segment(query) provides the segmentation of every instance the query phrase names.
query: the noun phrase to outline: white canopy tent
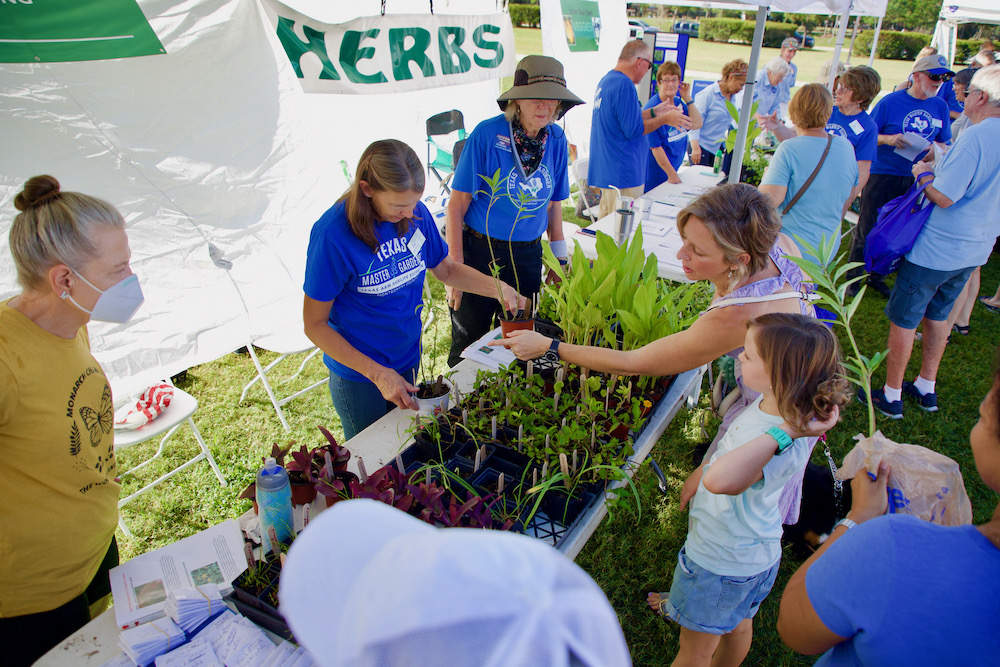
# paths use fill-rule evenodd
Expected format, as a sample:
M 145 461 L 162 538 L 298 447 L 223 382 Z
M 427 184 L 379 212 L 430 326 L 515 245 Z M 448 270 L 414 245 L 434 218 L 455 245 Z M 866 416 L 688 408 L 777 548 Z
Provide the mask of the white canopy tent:
M 378 138 L 402 138 L 425 159 L 425 118 L 445 110 L 461 109 L 469 126 L 498 113 L 496 81 L 388 95 L 305 95 L 287 58 L 255 0 L 141 0 L 137 3 L 166 51 L 165 55 L 97 61 L 14 64 L 0 62 L 0 104 L 4 109 L 4 149 L 0 154 L 0 262 L 0 300 L 20 291 L 7 247 L 9 229 L 16 212 L 12 200 L 29 176 L 46 173 L 57 177 L 65 189 L 94 195 L 112 202 L 125 216 L 132 252 L 132 266 L 141 281 L 147 301 L 128 325 L 90 324 L 91 346 L 120 396 L 193 366 L 219 357 L 258 338 L 294 327 L 300 330 L 305 252 L 310 227 L 347 187 L 340 161 L 353 168 L 364 147 Z M 380 14 L 381 1 L 325 2 L 318 0 L 287 0 L 295 9 L 329 23 Z M 437 0 L 436 14 L 495 14 L 496 0 Z M 393 0 L 386 13 L 428 14 L 428 0 Z
M 993 0 L 944 0 L 931 44 L 937 47 L 940 53 L 947 54 L 949 65 L 954 67 L 957 37 L 957 28 L 959 24 L 968 23 L 1000 24 L 1000 2 Z
M 570 52 L 562 25 L 563 17 L 560 0 L 540 0 L 543 35 L 543 49 L 545 53 L 560 60 L 565 66 L 568 87 L 585 100 L 593 99 L 598 81 L 615 65 L 619 52 L 629 38 L 628 26 L 622 3 L 611 0 L 598 0 L 601 17 L 601 38 L 598 52 Z M 742 149 L 748 128 L 753 92 L 766 19 L 769 10 L 793 13 L 829 13 L 842 16 L 833 57 L 838 60 L 845 38 L 849 15 L 884 16 L 887 0 L 823 0 L 819 2 L 808 0 L 741 0 L 737 2 L 699 2 L 695 0 L 663 0 L 660 4 L 738 9 L 757 6 L 756 23 L 749 61 L 749 68 L 732 164 L 741 165 Z M 590 118 L 589 108 L 567 114 L 566 124 L 569 140 L 589 150 Z M 729 177 L 732 182 L 738 180 L 740 174 L 733 170 Z M 830 88 L 835 74 L 834 68 L 831 72 Z

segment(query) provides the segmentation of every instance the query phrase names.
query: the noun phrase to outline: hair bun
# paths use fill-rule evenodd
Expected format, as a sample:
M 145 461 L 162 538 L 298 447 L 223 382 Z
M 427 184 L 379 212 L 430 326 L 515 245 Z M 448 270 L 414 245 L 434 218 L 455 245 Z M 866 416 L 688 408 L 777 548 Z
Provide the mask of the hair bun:
M 50 201 L 60 194 L 60 185 L 57 179 L 48 175 L 39 175 L 31 178 L 26 182 L 22 191 L 15 196 L 14 204 L 17 209 L 22 212 Z

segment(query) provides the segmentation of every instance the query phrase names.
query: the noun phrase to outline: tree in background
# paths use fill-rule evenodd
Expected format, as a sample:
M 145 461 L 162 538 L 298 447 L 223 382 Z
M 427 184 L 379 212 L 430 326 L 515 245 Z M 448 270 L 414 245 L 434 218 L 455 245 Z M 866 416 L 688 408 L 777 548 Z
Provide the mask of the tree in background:
M 927 32 L 931 32 L 936 24 L 941 8 L 941 0 L 889 0 L 888 2 L 884 21 L 891 30 L 905 30 Z

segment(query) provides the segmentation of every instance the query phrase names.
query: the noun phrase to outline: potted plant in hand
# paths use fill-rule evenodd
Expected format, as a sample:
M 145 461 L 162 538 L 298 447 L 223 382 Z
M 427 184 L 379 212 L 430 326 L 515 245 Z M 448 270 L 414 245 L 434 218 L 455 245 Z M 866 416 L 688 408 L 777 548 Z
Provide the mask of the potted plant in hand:
M 485 220 L 487 241 L 491 258 L 490 273 L 494 280 L 502 312 L 500 324 L 503 335 L 507 336 L 510 331 L 526 329 L 531 331 L 534 326 L 534 317 L 531 307 L 532 299 L 529 299 L 525 309 L 514 312 L 508 311 L 504 303 L 500 276 L 501 266 L 498 262 L 493 243 L 493 237 L 489 231 L 492 206 L 503 196 L 501 192 L 501 171 L 498 167 L 491 178 L 480 175 L 490 189 L 489 193 L 484 190 L 477 191 L 490 197 Z M 526 213 L 525 204 L 528 198 L 527 194 L 519 191 L 516 204 L 518 211 L 511 226 L 508 242 L 510 269 L 513 275 L 515 291 L 520 295 L 521 289 L 516 264 L 514 260 L 512 243 L 514 232 L 519 222 Z
M 432 381 L 427 380 L 427 367 L 436 365 L 438 353 L 438 336 L 437 319 L 433 314 L 434 302 L 429 299 L 425 309 L 429 313 L 425 322 L 420 311 L 422 307 L 418 305 L 415 314 L 422 320 L 421 334 L 418 344 L 422 381 L 417 384 L 415 376 L 413 380 L 418 389 L 414 397 L 418 406 L 418 413 L 426 415 L 441 413 L 448 410 L 450 403 L 451 384 L 446 378 L 446 374 L 440 374 Z M 424 359 L 423 332 L 428 323 L 432 325 L 432 343 L 427 364 Z

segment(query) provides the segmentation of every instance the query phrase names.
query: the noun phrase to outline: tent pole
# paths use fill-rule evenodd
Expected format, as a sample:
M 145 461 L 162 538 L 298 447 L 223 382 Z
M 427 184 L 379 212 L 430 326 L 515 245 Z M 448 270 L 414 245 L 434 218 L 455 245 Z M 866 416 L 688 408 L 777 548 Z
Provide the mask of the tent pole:
M 850 13 L 854 3 L 852 1 L 845 9 L 843 14 L 840 19 L 836 42 L 832 58 L 834 65 L 829 70 L 828 90 L 833 91 L 838 69 L 835 64 L 839 62 L 840 56 L 845 39 L 847 25 L 850 20 Z
M 868 64 L 869 67 L 872 67 L 876 56 L 877 46 L 884 16 L 879 16 L 877 20 L 875 31 L 873 38 Z
M 764 31 L 769 8 L 765 6 L 758 6 L 750 59 L 748 64 L 747 81 L 743 91 L 742 107 L 739 114 L 739 119 L 728 181 L 730 183 L 738 183 L 742 171 L 743 149 L 748 132 L 753 100 L 753 92 Z
M 855 16 L 853 24 L 851 40 L 850 45 L 846 58 L 845 65 L 850 68 L 851 59 L 856 39 L 858 27 L 859 16 Z

